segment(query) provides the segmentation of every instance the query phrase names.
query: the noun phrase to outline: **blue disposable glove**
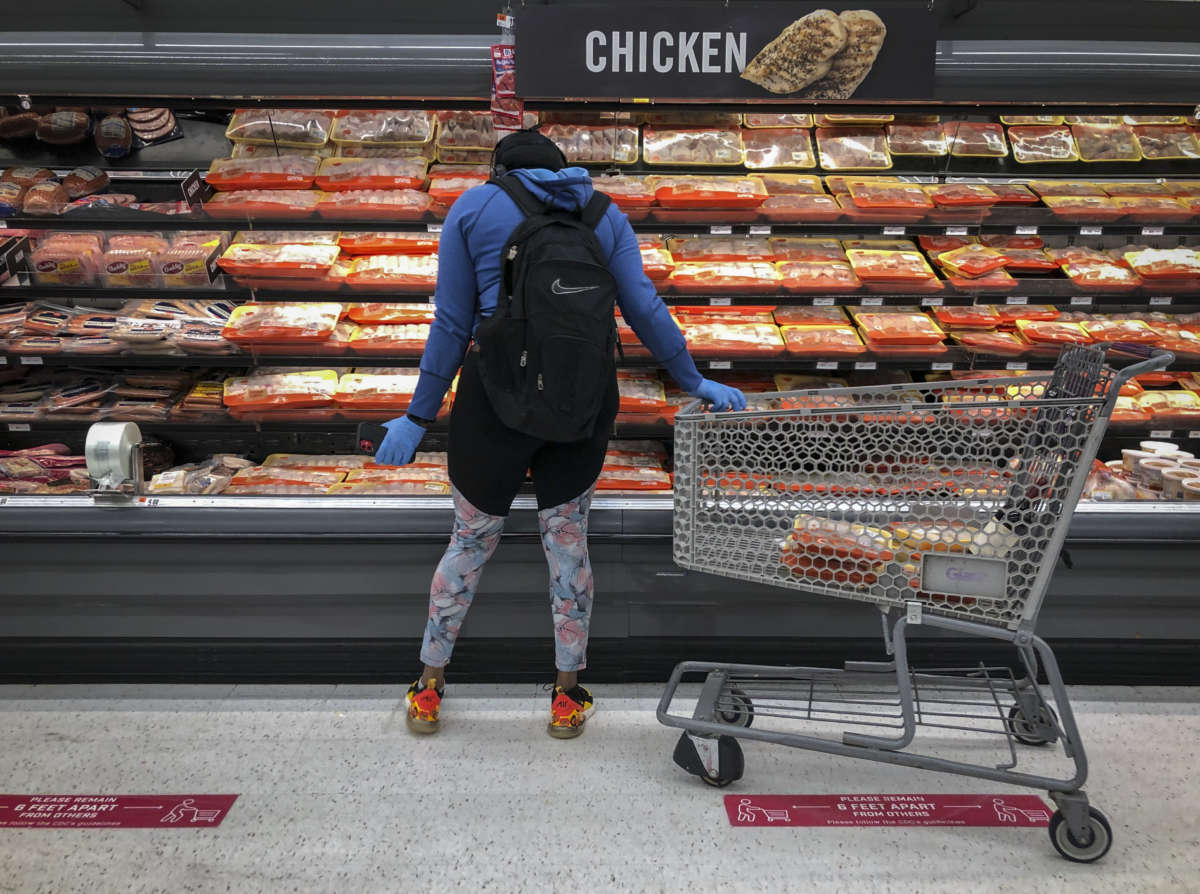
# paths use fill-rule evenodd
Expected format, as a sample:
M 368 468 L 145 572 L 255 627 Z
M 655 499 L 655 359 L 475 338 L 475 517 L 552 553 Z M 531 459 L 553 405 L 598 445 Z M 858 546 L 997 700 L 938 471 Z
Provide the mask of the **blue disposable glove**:
M 417 448 L 425 434 L 425 429 L 411 420 L 407 415 L 390 421 L 384 424 L 388 431 L 375 456 L 375 462 L 380 465 L 403 466 L 412 462 Z
M 703 379 L 700 385 L 692 394 L 710 403 L 714 411 L 738 411 L 746 409 L 747 402 L 743 393 L 739 390 L 708 379 Z

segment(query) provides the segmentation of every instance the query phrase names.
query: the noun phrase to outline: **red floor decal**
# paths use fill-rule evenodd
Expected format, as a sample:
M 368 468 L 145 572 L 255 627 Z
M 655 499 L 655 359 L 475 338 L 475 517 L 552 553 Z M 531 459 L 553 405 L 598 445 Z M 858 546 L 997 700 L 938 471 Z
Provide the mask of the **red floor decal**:
M 831 795 L 725 795 L 725 806 L 732 826 L 956 826 L 1043 827 L 1049 824 L 1051 809 L 1036 795 L 870 794 L 835 794 Z
M 220 825 L 239 795 L 16 795 L 0 794 L 0 828 L 210 828 Z

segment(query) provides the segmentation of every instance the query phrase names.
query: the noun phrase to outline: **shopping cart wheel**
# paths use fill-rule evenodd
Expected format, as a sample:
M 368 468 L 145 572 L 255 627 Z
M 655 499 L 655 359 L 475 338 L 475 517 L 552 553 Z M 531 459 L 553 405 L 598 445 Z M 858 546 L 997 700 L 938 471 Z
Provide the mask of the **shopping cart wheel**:
M 754 717 L 754 709 L 752 700 L 740 689 L 733 688 L 728 691 L 728 698 L 720 700 L 725 706 L 717 711 L 718 716 L 723 723 L 749 728 L 753 725 Z
M 1008 726 L 1015 739 L 1022 744 L 1029 746 L 1044 746 L 1056 740 L 1057 736 L 1052 733 L 1047 736 L 1046 729 L 1053 730 L 1057 728 L 1057 716 L 1050 706 L 1039 705 L 1036 721 L 1031 721 L 1021 709 L 1020 704 L 1014 704 L 1010 709 L 1008 716 Z
M 691 735 L 685 732 L 681 736 L 676 746 L 673 757 L 676 764 L 688 772 L 700 778 L 710 786 L 722 788 L 742 778 L 744 770 L 744 758 L 738 741 L 731 736 L 720 736 L 715 739 L 704 739 L 702 744 L 709 749 L 710 763 L 714 768 L 714 772 L 710 773 Z
M 1080 863 L 1091 863 L 1099 860 L 1108 852 L 1112 843 L 1112 832 L 1108 820 L 1100 810 L 1089 806 L 1087 828 L 1084 834 L 1084 840 L 1080 841 L 1072 834 L 1061 810 L 1057 810 L 1052 817 L 1048 829 L 1051 840 L 1057 851 L 1068 860 Z

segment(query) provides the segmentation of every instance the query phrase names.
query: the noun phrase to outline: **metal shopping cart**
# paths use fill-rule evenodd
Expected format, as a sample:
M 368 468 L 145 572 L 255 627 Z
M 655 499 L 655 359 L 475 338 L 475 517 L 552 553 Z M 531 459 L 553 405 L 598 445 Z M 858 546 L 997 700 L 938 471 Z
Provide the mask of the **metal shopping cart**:
M 676 418 L 674 553 L 682 568 L 877 605 L 883 615 L 883 636 L 891 662 L 848 662 L 843 670 L 686 662 L 675 668 L 657 710 L 660 723 L 682 729 L 674 762 L 715 787 L 741 779 L 744 767 L 740 738 L 1044 789 L 1058 806 L 1048 826 L 1052 843 L 1067 860 L 1092 863 L 1112 845 L 1110 824 L 1081 789 L 1088 773 L 1085 753 L 1054 653 L 1033 631 L 1067 530 L 1122 384 L 1137 374 L 1168 366 L 1174 356 L 1159 351 L 1119 371 L 1106 367 L 1103 347 L 1064 348 L 1052 372 L 1037 375 L 755 395 L 744 413 L 705 413 L 694 403 Z M 988 665 L 914 670 L 908 662 L 908 637 L 914 626 L 1012 643 L 1020 671 Z M 1039 746 L 1058 742 L 1075 771 L 1065 779 L 1019 770 L 1018 745 Z M 971 747 L 980 740 L 967 734 L 986 734 L 1001 749 L 1000 762 L 973 762 L 941 756 L 948 747 Z M 692 713 L 671 712 L 682 677 L 696 672 L 705 677 Z M 1057 713 L 1038 684 L 1039 659 Z M 824 723 L 844 727 L 841 737 L 818 734 Z

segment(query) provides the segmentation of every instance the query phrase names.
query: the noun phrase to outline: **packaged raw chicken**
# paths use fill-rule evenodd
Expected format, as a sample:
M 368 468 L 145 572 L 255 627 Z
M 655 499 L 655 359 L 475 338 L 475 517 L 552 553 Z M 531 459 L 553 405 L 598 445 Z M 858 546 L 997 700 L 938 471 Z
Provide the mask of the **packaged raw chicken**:
M 421 189 L 425 182 L 428 163 L 424 158 L 349 158 L 336 157 L 323 160 L 314 178 L 318 189 L 334 192 L 358 190 Z
M 474 166 L 460 165 L 461 170 L 447 170 L 450 166 L 441 166 L 443 170 L 431 171 L 429 177 L 429 186 L 428 191 L 432 199 L 437 203 L 448 206 L 452 204 L 466 191 L 487 181 L 490 176 L 488 172 L 474 170 Z
M 846 261 L 845 252 L 839 240 L 827 237 L 772 237 L 769 241 L 770 249 L 777 261 Z
M 1004 269 L 999 268 L 978 276 L 967 276 L 963 274 L 953 272 L 946 268 L 946 282 L 957 290 L 974 294 L 988 292 L 986 293 L 1007 292 L 1013 290 L 1017 285 L 1017 281 Z
M 1148 344 L 1156 344 L 1161 337 L 1143 320 L 1131 319 L 1093 318 L 1083 321 L 1082 325 L 1089 336 L 1096 342 L 1118 342 Z
M 721 236 L 702 235 L 696 236 L 672 238 L 667 245 L 672 257 L 677 263 L 702 261 L 711 262 L 726 262 L 775 261 L 775 255 L 770 242 L 766 237 Z
M 1029 126 L 1033 125 L 1048 126 L 1062 125 L 1064 121 L 1063 115 L 1049 114 L 1041 115 L 1000 115 L 1001 124 L 1012 126 Z
M 871 178 L 847 178 L 847 186 L 854 203 L 858 208 L 875 209 L 916 209 L 921 210 L 933 208 L 933 204 L 923 188 L 918 184 L 884 181 L 877 181 Z
M 680 325 L 704 323 L 725 323 L 731 325 L 754 323 L 774 324 L 775 305 L 747 306 L 675 305 L 672 310 Z
M 349 255 L 392 254 L 427 255 L 436 254 L 439 242 L 439 234 L 415 232 L 346 232 L 339 235 L 338 244 L 342 252 Z
M 1148 160 L 1191 159 L 1200 159 L 1200 142 L 1197 138 L 1195 130 L 1185 126 L 1137 126 L 1133 127 L 1143 157 Z
M 1168 180 L 1162 184 L 1168 191 L 1170 195 L 1178 197 L 1200 197 L 1200 180 Z
M 1190 391 L 1160 390 L 1162 391 L 1149 391 L 1135 398 L 1136 405 L 1141 410 L 1150 412 L 1155 424 L 1188 428 L 1194 428 L 1200 419 L 1200 395 Z
M 217 190 L 274 189 L 308 189 L 313 185 L 320 160 L 315 156 L 265 156 L 254 158 L 221 158 L 213 160 L 205 177 L 206 181 Z
M 858 249 L 848 249 L 846 255 L 856 275 L 863 281 L 921 281 L 936 278 L 923 255 L 915 251 L 897 251 Z
M 934 308 L 932 312 L 939 325 L 947 329 L 993 329 L 1001 324 L 1001 318 L 991 307 L 984 305 L 973 305 L 975 306 L 941 307 Z
M 268 275 L 272 277 L 312 277 L 327 273 L 339 257 L 339 248 L 334 245 L 257 244 L 234 243 L 223 253 L 218 262 L 222 270 L 233 275 Z
M 221 191 L 202 204 L 208 216 L 220 218 L 241 217 L 304 218 L 311 215 L 317 208 L 319 193 L 307 190 L 254 190 Z
M 865 352 L 866 348 L 854 327 L 848 324 L 838 325 L 783 326 L 781 330 L 788 354 L 795 357 L 817 359 L 853 358 Z
M 646 126 L 643 135 L 643 156 L 646 163 L 652 165 L 687 165 L 724 166 L 745 164 L 746 159 L 741 130 L 734 128 L 728 129 L 699 127 L 674 129 Z
M 847 324 L 848 320 L 842 308 L 837 306 L 790 306 L 786 307 L 777 307 L 773 314 L 776 323 L 781 326 L 817 326 Z
M 292 468 L 285 466 L 258 466 L 237 471 L 230 486 L 237 488 L 244 488 L 249 485 L 311 485 L 326 488 L 343 480 L 346 473 Z
M 845 261 L 786 261 L 776 264 L 782 286 L 786 291 L 796 293 L 847 293 L 859 290 L 862 284 L 849 263 Z
M 1139 276 L 1126 267 L 1113 264 L 1103 264 L 1068 262 L 1062 265 L 1063 272 L 1077 285 L 1081 288 L 1098 290 L 1129 291 L 1140 287 L 1144 284 Z
M 232 409 L 321 407 L 331 405 L 337 388 L 338 376 L 334 370 L 308 370 L 301 372 L 236 377 L 225 380 L 223 398 L 226 406 Z
M 621 412 L 627 412 L 660 408 L 666 406 L 666 394 L 662 383 L 655 371 L 620 369 L 617 373 L 617 381 L 620 398 L 619 408 Z
M 983 184 L 955 183 L 944 183 L 928 187 L 927 192 L 930 199 L 939 206 L 950 207 L 989 207 L 1000 202 L 1000 196 L 988 186 Z
M 334 117 L 329 111 L 293 109 L 244 109 L 235 112 L 226 131 L 226 137 L 232 141 L 305 148 L 313 146 L 323 146 L 328 140 Z
M 955 343 L 973 352 L 1002 357 L 1020 357 L 1029 352 L 1029 344 L 1020 336 L 1010 331 L 986 330 L 959 330 L 952 332 L 951 336 Z
M 883 345 L 930 345 L 940 343 L 946 334 L 927 315 L 920 313 L 855 311 L 853 314 L 855 321 L 872 343 Z
M 1114 196 L 1111 201 L 1133 222 L 1177 223 L 1189 220 L 1197 214 L 1189 204 L 1175 198 L 1159 196 Z
M 1007 184 L 999 183 L 989 183 L 988 188 L 998 196 L 998 205 L 1031 205 L 1037 203 L 1038 198 L 1026 185 L 1011 183 Z
M 370 290 L 390 290 L 414 292 L 430 292 L 436 287 L 438 263 L 436 255 L 371 255 L 356 258 L 345 282 L 351 289 Z
M 744 133 L 745 166 L 750 169 L 809 169 L 817 167 L 809 129 L 773 129 L 749 130 Z
M 596 491 L 670 491 L 673 479 L 669 473 L 655 469 L 632 469 L 625 467 L 603 468 L 596 484 Z
M 555 142 L 563 152 L 570 163 L 585 163 L 632 164 L 638 161 L 638 127 L 614 124 L 595 126 L 571 124 L 553 124 L 541 127 L 540 133 Z
M 340 406 L 359 409 L 403 411 L 407 408 L 415 391 L 420 371 L 414 367 L 402 374 L 390 373 L 361 372 L 346 374 L 340 378 L 335 399 Z
M 272 145 L 238 142 L 233 147 L 229 157 L 236 159 L 258 159 L 270 157 L 297 156 L 315 156 L 319 158 L 329 157 L 334 154 L 335 147 L 328 145 L 320 147 L 315 146 L 293 147 L 287 147 Z
M 370 146 L 410 146 L 428 143 L 433 140 L 436 124 L 435 114 L 429 111 L 417 110 L 365 110 L 347 111 L 339 113 L 334 121 L 331 136 L 335 143 Z
M 355 322 L 365 324 L 426 323 L 431 323 L 436 315 L 434 305 L 426 303 L 355 303 L 348 306 L 348 317 Z
M 1002 158 L 1008 155 L 1004 127 L 998 124 L 971 122 L 954 122 L 946 125 L 946 130 L 951 140 L 951 155 L 959 157 L 983 157 Z
M 1090 344 L 1093 340 L 1080 324 L 1060 321 L 1037 321 L 1022 319 L 1017 321 L 1017 329 L 1023 337 L 1032 344 L 1050 344 L 1054 345 L 1073 344 Z
M 365 189 L 327 193 L 315 193 L 319 198 L 315 208 L 319 216 L 329 219 L 355 219 L 422 220 L 430 210 L 434 200 L 428 193 L 412 189 L 391 189 L 369 190 Z
M 1020 163 L 1065 162 L 1078 161 L 1080 156 L 1070 129 L 1062 124 L 1058 126 L 1015 126 L 1009 128 L 1008 133 L 1014 159 Z
M 811 127 L 813 123 L 811 114 L 803 113 L 746 113 L 743 117 L 744 126 L 748 128 L 768 128 L 789 127 L 806 128 Z
M 335 231 L 285 230 L 247 230 L 237 232 L 232 240 L 232 243 L 315 245 L 336 246 L 339 242 L 339 233 Z
M 891 123 L 885 129 L 888 148 L 893 155 L 910 155 L 935 157 L 944 156 L 949 153 L 949 141 L 944 128 L 940 123 L 930 124 Z
M 777 290 L 781 283 L 781 277 L 772 264 L 763 262 L 729 262 L 725 263 L 677 263 L 668 280 L 672 288 L 681 293 L 709 293 L 740 292 L 765 293 Z
M 821 167 L 831 171 L 886 170 L 893 166 L 885 135 L 882 128 L 852 127 L 817 128 L 816 134 Z
M 774 355 L 784 353 L 784 344 L 779 330 L 774 324 L 737 324 L 731 325 L 719 324 L 699 324 L 684 326 L 684 335 L 693 354 L 697 356 L 738 356 L 763 354 Z
M 807 195 L 815 195 L 822 196 L 826 194 L 821 178 L 817 175 L 785 173 L 752 173 L 751 177 L 760 181 L 770 196 Z
M 777 223 L 804 223 L 831 222 L 843 217 L 842 207 L 832 195 L 784 195 L 768 197 L 759 208 L 764 219 Z
M 1043 196 L 1043 202 L 1057 216 L 1064 220 L 1085 223 L 1104 223 L 1114 221 L 1124 216 L 1125 212 L 1108 197 L 1086 196 L 1073 196 Z
M 658 248 L 642 248 L 641 253 L 644 271 L 649 279 L 653 282 L 663 282 L 669 277 L 674 268 L 675 263 L 671 253 L 664 249 Z
M 648 184 L 645 177 L 621 176 L 611 177 L 597 177 L 592 180 L 596 190 L 609 195 L 615 205 L 629 216 L 637 212 L 643 212 L 655 203 L 655 194 Z
M 937 263 L 956 275 L 970 277 L 978 277 L 1006 266 L 1008 262 L 1007 256 L 998 250 L 978 244 L 972 244 L 938 254 Z
M 226 340 L 240 344 L 270 343 L 302 345 L 326 340 L 332 335 L 343 308 L 339 303 L 280 303 L 246 304 L 236 308 L 221 334 Z
M 730 176 L 683 176 L 656 178 L 652 182 L 658 204 L 666 208 L 693 209 L 721 209 L 758 208 L 767 198 L 767 193 L 761 181 L 753 178 Z
M 359 326 L 352 335 L 350 347 L 353 352 L 375 354 L 420 354 L 428 338 L 430 328 L 429 324 L 405 324 L 403 325 L 373 325 Z
M 918 240 L 919 247 L 932 256 L 973 244 L 979 241 L 974 236 L 919 235 Z
M 1009 250 L 1020 250 L 1043 249 L 1044 241 L 1040 236 L 1030 235 L 985 234 L 979 238 L 980 243 L 988 247 L 1007 252 Z
M 1142 157 L 1141 150 L 1132 128 L 1123 124 L 1108 125 L 1081 124 L 1070 127 L 1076 143 L 1080 159 L 1086 162 L 1140 161 Z
M 1200 276 L 1200 253 L 1193 249 L 1180 247 L 1173 249 L 1150 249 L 1126 254 L 1126 262 L 1140 276 L 1147 279 L 1161 279 L 1188 278 Z
M 1023 319 L 1029 321 L 1054 321 L 1059 319 L 1061 314 L 1055 307 L 1047 305 L 993 305 L 992 310 L 1001 318 L 1001 326 L 1010 327 Z
M 493 119 L 491 111 L 480 112 L 461 110 L 436 112 L 439 124 L 436 141 L 439 148 L 439 157 L 443 156 L 440 148 L 487 150 L 492 149 L 497 141 L 497 136 L 493 126 Z M 537 124 L 537 117 L 535 113 L 525 113 L 525 126 L 530 127 Z

